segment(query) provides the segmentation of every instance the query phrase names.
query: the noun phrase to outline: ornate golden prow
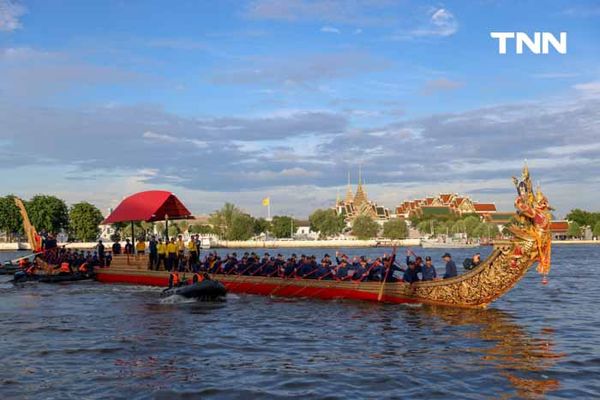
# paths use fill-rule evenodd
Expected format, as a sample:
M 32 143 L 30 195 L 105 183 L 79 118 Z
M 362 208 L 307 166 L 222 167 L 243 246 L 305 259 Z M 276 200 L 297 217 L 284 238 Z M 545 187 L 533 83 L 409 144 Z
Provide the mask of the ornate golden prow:
M 543 284 L 547 283 L 547 276 L 549 273 L 551 265 L 551 247 L 552 237 L 550 227 L 552 219 L 551 208 L 546 197 L 539 187 L 534 195 L 527 165 L 524 166 L 521 180 L 513 178 L 517 189 L 518 195 L 515 201 L 515 207 L 517 210 L 519 227 L 511 226 L 511 231 L 518 237 L 535 241 L 537 249 L 536 261 L 538 261 L 537 271 L 543 275 Z

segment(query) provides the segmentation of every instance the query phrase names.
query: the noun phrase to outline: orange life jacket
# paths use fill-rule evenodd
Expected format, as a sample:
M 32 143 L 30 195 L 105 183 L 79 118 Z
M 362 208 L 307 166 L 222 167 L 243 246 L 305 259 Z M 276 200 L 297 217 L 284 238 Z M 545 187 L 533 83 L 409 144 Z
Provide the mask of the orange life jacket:
M 33 275 L 35 271 L 35 265 L 32 265 L 26 269 L 25 273 L 28 275 Z
M 23 259 L 19 260 L 19 265 L 20 267 L 24 267 L 25 266 L 27 262 L 26 259 Z
M 61 263 L 59 271 L 61 272 L 70 273 L 71 271 L 69 267 L 69 263 L 68 262 L 64 262 L 62 263 Z
M 176 272 L 172 274 L 173 278 L 173 286 L 177 286 L 180 282 L 180 278 L 178 273 Z
M 195 282 L 198 283 L 202 282 L 204 279 L 204 275 L 199 273 L 195 273 L 193 277 Z
M 78 269 L 79 272 L 86 273 L 87 271 L 87 263 L 83 263 L 83 265 L 82 263 Z

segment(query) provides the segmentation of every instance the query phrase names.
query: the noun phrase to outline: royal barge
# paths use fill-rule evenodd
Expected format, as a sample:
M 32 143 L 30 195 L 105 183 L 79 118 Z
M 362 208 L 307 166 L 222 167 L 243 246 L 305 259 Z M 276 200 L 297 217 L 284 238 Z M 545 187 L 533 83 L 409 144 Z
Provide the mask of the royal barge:
M 536 264 L 545 284 L 550 267 L 551 237 L 549 227 L 551 220 L 551 209 L 546 198 L 539 189 L 534 193 L 527 166 L 519 179 L 513 178 L 517 191 L 515 203 L 518 217 L 516 222 L 509 228 L 514 236 L 511 240 L 496 241 L 490 256 L 476 268 L 454 278 L 409 284 L 402 282 L 384 283 L 380 282 L 344 281 L 216 274 L 211 276 L 224 284 L 230 292 L 289 297 L 307 297 L 323 299 L 348 299 L 397 303 L 419 303 L 472 308 L 483 308 L 506 293 L 518 283 L 532 266 Z M 168 272 L 148 270 L 148 259 L 144 256 L 115 256 L 109 268 L 103 268 L 96 272 L 99 282 L 160 286 L 168 286 Z M 131 218 L 126 199 L 123 210 L 118 208 L 106 221 L 121 221 L 125 218 Z M 176 198 L 171 198 L 171 212 L 185 209 Z M 159 218 L 163 212 L 156 208 L 146 219 Z M 143 217 L 143 213 L 136 214 Z

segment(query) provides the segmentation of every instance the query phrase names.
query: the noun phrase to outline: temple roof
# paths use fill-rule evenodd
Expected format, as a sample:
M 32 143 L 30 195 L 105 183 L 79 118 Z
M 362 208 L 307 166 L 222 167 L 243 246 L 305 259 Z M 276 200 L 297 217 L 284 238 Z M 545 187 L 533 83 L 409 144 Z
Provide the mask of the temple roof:
M 491 203 L 475 203 L 474 206 L 476 212 L 496 212 L 496 208 L 495 204 Z

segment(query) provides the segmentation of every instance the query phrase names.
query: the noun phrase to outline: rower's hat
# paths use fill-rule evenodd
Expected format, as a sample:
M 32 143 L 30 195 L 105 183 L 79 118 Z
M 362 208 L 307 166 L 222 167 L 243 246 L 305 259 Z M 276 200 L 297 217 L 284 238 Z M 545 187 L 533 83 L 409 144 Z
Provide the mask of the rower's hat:
M 431 261 L 431 257 L 430 256 L 426 256 L 425 260 L 427 261 Z
M 442 257 L 443 258 L 451 258 L 451 257 L 450 253 L 446 252 Z

